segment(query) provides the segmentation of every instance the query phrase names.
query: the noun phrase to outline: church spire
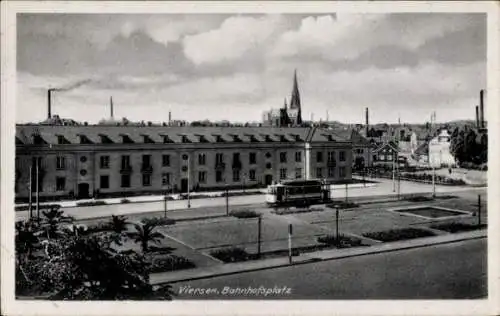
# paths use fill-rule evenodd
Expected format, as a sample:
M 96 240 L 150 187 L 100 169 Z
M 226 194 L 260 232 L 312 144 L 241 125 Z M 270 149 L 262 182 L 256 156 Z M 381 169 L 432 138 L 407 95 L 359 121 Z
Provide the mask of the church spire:
M 284 100 L 284 109 L 287 110 L 288 106 L 287 105 L 287 101 L 285 97 Z
M 299 109 L 301 108 L 300 99 L 300 95 L 298 87 L 297 76 L 297 72 L 295 69 L 294 73 L 294 77 L 293 86 L 290 104 L 290 108 L 293 109 Z

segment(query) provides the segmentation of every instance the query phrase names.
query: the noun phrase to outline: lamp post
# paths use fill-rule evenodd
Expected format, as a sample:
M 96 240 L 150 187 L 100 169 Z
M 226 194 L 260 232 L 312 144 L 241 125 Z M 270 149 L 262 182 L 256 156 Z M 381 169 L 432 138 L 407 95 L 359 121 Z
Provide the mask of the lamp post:
M 187 164 L 188 162 L 187 171 L 188 175 L 187 176 L 187 207 L 189 208 L 191 207 L 190 198 L 190 155 L 188 155 Z
M 261 255 L 261 230 L 262 220 L 262 216 L 259 216 L 258 219 L 258 250 L 257 254 L 259 259 Z
M 36 206 L 37 220 L 40 220 L 40 210 L 39 195 L 39 191 L 40 187 L 39 182 L 39 161 L 37 157 L 36 160 Z
M 229 203 L 228 186 L 226 182 L 225 189 L 226 205 L 226 216 L 229 216 Z
M 335 205 L 336 213 L 336 241 L 338 246 L 340 245 L 339 234 L 339 205 Z
M 168 188 L 167 188 L 164 199 L 164 217 L 167 218 L 167 208 L 168 192 Z
M 33 184 L 32 177 L 32 166 L 30 166 L 29 171 L 29 217 L 31 220 L 33 216 L 32 211 L 32 182 Z

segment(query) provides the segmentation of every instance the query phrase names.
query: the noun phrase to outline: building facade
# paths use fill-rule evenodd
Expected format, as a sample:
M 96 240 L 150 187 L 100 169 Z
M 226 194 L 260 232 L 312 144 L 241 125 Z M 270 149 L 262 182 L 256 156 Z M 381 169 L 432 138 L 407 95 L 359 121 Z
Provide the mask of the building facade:
M 88 126 L 64 126 L 18 125 L 16 131 L 16 199 L 27 200 L 31 188 L 35 192 L 38 177 L 40 197 L 69 197 L 124 196 L 150 192 L 179 192 L 213 190 L 225 188 L 261 187 L 281 180 L 321 178 L 333 181 L 351 178 L 352 154 L 352 144 L 350 140 L 341 138 L 335 134 L 319 128 L 208 127 Z
M 428 147 L 429 156 L 429 166 L 434 167 L 440 168 L 442 166 L 452 166 L 456 164 L 455 159 L 451 153 L 450 150 L 451 136 L 447 130 L 441 130 L 437 136 L 430 140 Z

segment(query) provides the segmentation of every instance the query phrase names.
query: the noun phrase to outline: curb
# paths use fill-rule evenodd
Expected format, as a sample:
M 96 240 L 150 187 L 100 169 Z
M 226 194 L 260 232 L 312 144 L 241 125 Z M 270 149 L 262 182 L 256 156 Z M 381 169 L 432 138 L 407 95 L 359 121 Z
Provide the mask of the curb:
M 245 269 L 237 271 L 223 272 L 216 274 L 192 277 L 187 277 L 176 279 L 178 280 L 150 283 L 154 285 L 172 284 L 181 282 L 198 280 L 211 278 L 215 277 L 232 275 L 242 273 L 252 272 L 292 266 L 305 264 L 318 262 L 336 260 L 371 255 L 376 254 L 393 252 L 403 250 L 407 250 L 427 247 L 437 245 L 441 245 L 459 242 L 469 240 L 474 240 L 487 238 L 487 234 L 486 236 L 481 236 L 465 237 L 439 242 L 417 245 L 402 246 L 397 248 L 376 250 L 371 252 L 350 254 L 341 255 L 330 258 L 307 258 L 301 261 L 297 262 L 276 264 L 276 265 Z

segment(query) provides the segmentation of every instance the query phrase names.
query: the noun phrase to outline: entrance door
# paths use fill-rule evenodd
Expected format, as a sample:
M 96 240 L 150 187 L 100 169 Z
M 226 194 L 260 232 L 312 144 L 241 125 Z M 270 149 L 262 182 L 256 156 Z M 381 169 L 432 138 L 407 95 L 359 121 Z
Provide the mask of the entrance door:
M 268 175 L 270 174 L 266 175 L 265 176 L 265 184 L 267 185 L 271 185 L 273 180 L 272 177 L 272 175 Z
M 187 193 L 188 187 L 188 180 L 187 178 L 183 178 L 182 180 L 181 178 L 181 192 L 183 193 Z
M 89 198 L 89 184 L 87 183 L 81 183 L 79 184 L 78 185 L 78 197 L 81 198 Z

